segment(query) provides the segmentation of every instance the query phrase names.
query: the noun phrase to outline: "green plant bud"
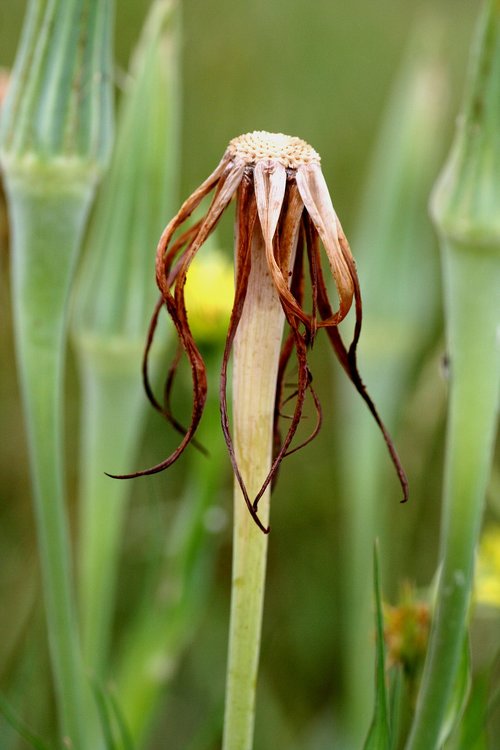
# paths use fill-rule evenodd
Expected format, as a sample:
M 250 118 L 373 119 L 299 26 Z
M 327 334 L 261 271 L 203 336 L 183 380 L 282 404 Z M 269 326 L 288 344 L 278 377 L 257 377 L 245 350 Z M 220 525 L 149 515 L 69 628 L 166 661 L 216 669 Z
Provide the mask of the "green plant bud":
M 59 190 L 63 179 L 68 187 L 96 177 L 107 160 L 112 138 L 111 37 L 112 3 L 92 0 L 68 1 L 31 0 L 16 61 L 2 113 L 0 138 L 3 167 L 10 177 L 25 175 L 30 184 L 43 190 Z
M 462 112 L 458 119 L 454 141 L 448 159 L 433 194 L 432 211 L 439 232 L 445 237 L 457 243 L 476 247 L 495 248 L 494 252 L 500 253 L 500 215 L 498 209 L 500 202 L 500 130 L 498 126 L 500 119 L 500 0 L 488 0 L 485 12 L 482 17 L 473 51 L 470 78 Z

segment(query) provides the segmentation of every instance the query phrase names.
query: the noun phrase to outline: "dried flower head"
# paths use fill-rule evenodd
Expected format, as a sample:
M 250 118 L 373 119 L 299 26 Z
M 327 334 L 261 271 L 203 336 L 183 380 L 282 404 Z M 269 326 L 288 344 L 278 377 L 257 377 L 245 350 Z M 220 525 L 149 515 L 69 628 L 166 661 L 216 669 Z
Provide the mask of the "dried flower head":
M 204 408 L 207 385 L 205 366 L 192 334 L 186 309 L 184 288 L 190 264 L 232 200 L 237 195 L 236 225 L 235 294 L 223 358 L 220 385 L 222 427 L 234 470 L 251 514 L 258 525 L 263 528 L 257 515 L 259 499 L 275 476 L 283 458 L 307 443 L 317 435 L 321 421 L 320 404 L 313 389 L 307 354 L 319 329 L 325 329 L 342 366 L 371 411 L 384 436 L 407 499 L 407 481 L 391 440 L 359 376 L 356 361 L 356 349 L 361 330 L 362 310 L 358 277 L 350 248 L 334 209 L 321 169 L 319 154 L 302 139 L 257 130 L 233 139 L 216 169 L 184 203 L 165 229 L 159 241 L 156 258 L 156 276 L 161 295 L 151 322 L 143 369 L 146 391 L 152 403 L 183 436 L 178 448 L 157 466 L 127 476 L 151 475 L 173 464 L 193 438 Z M 236 462 L 228 417 L 226 396 L 227 366 L 245 302 L 250 270 L 252 244 L 259 241 L 265 253 L 267 270 L 271 277 L 289 328 L 288 336 L 284 340 L 278 371 L 274 422 L 275 452 L 271 468 L 257 496 L 249 497 Z M 153 394 L 148 378 L 147 361 L 159 313 L 164 305 L 177 329 L 180 349 L 167 376 L 164 404 L 160 403 Z M 185 430 L 173 416 L 170 397 L 173 379 L 182 349 L 191 365 L 194 398 L 190 426 Z M 285 368 L 294 350 L 297 358 L 298 373 L 293 414 L 285 437 L 281 441 L 278 424 L 282 411 Z M 290 445 L 301 418 L 305 397 L 310 391 L 317 411 L 316 426 L 307 440 L 292 450 Z M 350 310 L 354 299 L 356 320 L 352 344 L 346 349 L 337 327 Z M 174 236 L 211 190 L 215 193 L 206 214 L 174 240 Z M 321 244 L 324 249 L 337 290 L 338 302 L 335 310 L 330 302 L 321 262 Z M 310 274 L 311 290 L 310 312 L 304 308 L 304 279 L 306 259 Z

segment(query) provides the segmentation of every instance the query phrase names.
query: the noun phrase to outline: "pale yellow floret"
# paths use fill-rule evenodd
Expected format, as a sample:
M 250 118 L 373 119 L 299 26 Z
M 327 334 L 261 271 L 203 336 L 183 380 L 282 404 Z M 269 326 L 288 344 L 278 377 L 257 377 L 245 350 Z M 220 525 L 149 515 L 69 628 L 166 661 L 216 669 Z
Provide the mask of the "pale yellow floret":
M 275 160 L 287 168 L 296 169 L 305 164 L 320 164 L 320 156 L 308 143 L 297 137 L 288 136 L 281 133 L 271 133 L 264 131 L 252 131 L 231 140 L 228 149 L 231 156 L 241 159 L 249 165 L 268 159 Z
M 477 603 L 496 607 L 500 607 L 500 525 L 493 525 L 484 530 L 479 547 L 475 579 L 475 599 Z
M 190 268 L 185 287 L 185 298 L 189 324 L 195 339 L 200 342 L 223 340 L 226 334 L 234 297 L 234 276 L 232 264 L 221 252 L 207 248 L 207 252 L 198 256 Z

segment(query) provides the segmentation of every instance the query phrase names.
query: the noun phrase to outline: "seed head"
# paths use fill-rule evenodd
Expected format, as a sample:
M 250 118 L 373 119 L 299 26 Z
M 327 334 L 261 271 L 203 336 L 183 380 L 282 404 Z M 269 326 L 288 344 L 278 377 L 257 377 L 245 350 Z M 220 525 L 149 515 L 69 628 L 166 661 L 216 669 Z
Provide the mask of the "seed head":
M 254 131 L 240 136 L 231 140 L 227 151 L 235 161 L 242 160 L 245 164 L 250 166 L 264 160 L 276 160 L 286 168 L 295 169 L 302 165 L 313 163 L 320 165 L 320 156 L 308 143 L 297 137 L 288 136 L 281 133 L 270 133 L 266 131 Z

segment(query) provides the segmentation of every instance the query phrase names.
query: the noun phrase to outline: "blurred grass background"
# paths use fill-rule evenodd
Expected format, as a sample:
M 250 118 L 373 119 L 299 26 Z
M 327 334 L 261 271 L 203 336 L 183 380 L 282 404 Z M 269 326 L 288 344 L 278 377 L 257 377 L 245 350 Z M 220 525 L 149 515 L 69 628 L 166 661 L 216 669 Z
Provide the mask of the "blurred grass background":
M 339 2 L 295 0 L 241 2 L 189 0 L 183 3 L 183 113 L 180 199 L 190 193 L 215 166 L 232 136 L 259 128 L 303 137 L 321 154 L 323 169 L 346 234 L 354 237 L 369 164 L 387 101 L 418 18 L 426 10 L 435 15 L 436 26 L 444 28 L 440 41 L 449 114 L 443 133 L 443 148 L 428 183 L 429 192 L 446 153 L 461 91 L 476 8 L 464 0 L 415 3 L 397 0 Z M 341 496 L 346 468 L 339 465 L 351 453 L 351 469 L 356 472 L 357 437 L 345 422 L 352 408 L 371 430 L 370 416 L 354 393 L 339 386 L 343 375 L 320 336 L 312 357 L 312 366 L 324 411 L 324 427 L 314 443 L 285 462 L 274 496 L 255 748 L 263 750 L 279 740 L 280 747 L 316 749 L 347 747 L 338 730 L 346 677 L 340 628 L 345 620 L 342 574 L 350 552 L 346 534 L 349 499 Z M 0 689 L 11 691 L 14 677 L 22 708 L 40 694 L 46 662 L 25 442 L 15 376 L 9 301 L 7 232 L 2 212 L 0 283 L 0 413 L 2 436 L 0 459 L 0 599 L 3 603 L 0 630 Z M 381 517 L 388 519 L 381 554 L 384 594 L 394 601 L 404 579 L 425 587 L 434 573 L 437 555 L 446 388 L 440 363 L 444 353 L 439 319 L 428 339 L 434 342 L 414 371 L 411 397 L 395 407 L 399 425 L 397 440 L 413 491 L 409 505 L 398 506 L 399 491 L 381 446 L 380 455 L 391 491 L 379 498 Z M 225 673 L 230 573 L 230 519 L 231 473 L 228 459 L 214 504 L 224 512 L 207 520 L 207 533 L 218 550 L 214 579 L 204 614 L 168 692 L 168 699 L 151 738 L 150 747 L 197 750 L 217 747 Z M 115 636 L 118 645 L 160 553 L 191 462 L 186 457 L 165 474 L 135 483 L 124 546 Z M 117 3 L 116 54 L 118 65 L 125 68 L 149 4 L 143 0 L 121 0 Z M 0 65 L 7 68 L 13 61 L 25 3 L 3 0 L 0 6 Z M 147 423 L 139 465 L 148 465 L 169 451 L 177 438 L 152 414 Z M 68 377 L 68 452 L 71 487 L 76 484 L 78 395 L 74 364 L 70 358 Z M 229 258 L 232 252 L 232 222 L 223 223 L 218 238 Z M 367 384 L 375 400 L 385 389 L 372 367 Z M 50 696 L 46 696 L 47 708 L 35 721 L 40 732 L 51 723 Z M 422 307 L 441 304 L 421 288 Z M 200 434 L 209 445 L 223 440 L 219 431 L 206 435 Z M 359 257 L 358 267 L 362 289 L 367 261 Z M 370 570 L 359 570 L 359 577 L 371 579 Z M 381 293 L 391 295 L 390 277 Z M 179 398 L 190 398 L 187 385 Z

